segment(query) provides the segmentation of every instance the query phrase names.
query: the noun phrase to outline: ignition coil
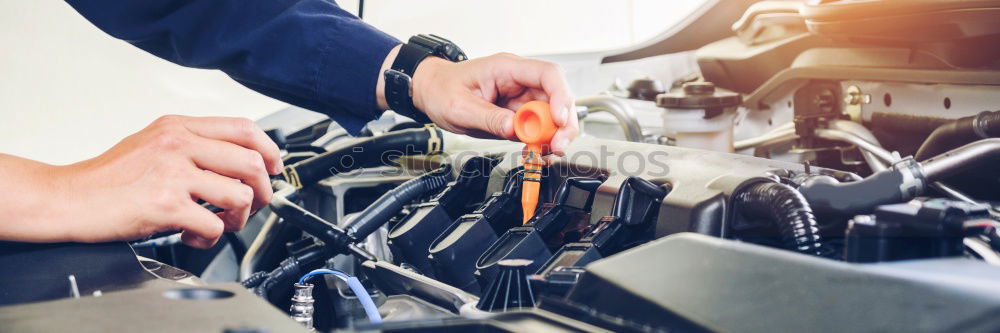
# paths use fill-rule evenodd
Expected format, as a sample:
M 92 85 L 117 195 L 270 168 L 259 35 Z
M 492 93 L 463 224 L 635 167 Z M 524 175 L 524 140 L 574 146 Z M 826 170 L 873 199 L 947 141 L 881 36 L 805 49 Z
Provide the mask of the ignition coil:
M 653 240 L 657 217 L 662 200 L 673 188 L 668 184 L 660 186 L 638 177 L 629 177 L 623 183 L 614 201 L 611 215 L 603 217 L 580 242 L 566 244 L 542 266 L 531 279 L 540 289 L 551 294 L 563 294 L 574 284 L 582 271 L 582 267 L 589 263 L 625 250 L 640 244 Z
M 437 236 L 464 213 L 470 210 L 469 206 L 473 204 L 480 204 L 488 182 L 490 174 L 499 160 L 494 158 L 478 156 L 470 159 L 464 163 L 458 178 L 427 203 L 416 205 L 410 214 L 401 220 L 390 230 L 388 235 L 390 247 L 401 261 L 407 263 L 422 273 L 427 274 L 431 272 L 430 263 L 428 259 L 428 249 L 430 245 Z
M 519 170 L 512 173 L 506 180 L 504 189 L 493 193 L 481 206 L 471 213 L 464 215 L 451 225 L 430 244 L 429 256 L 436 279 L 475 294 L 479 294 L 480 286 L 474 276 L 477 258 L 507 230 L 521 224 L 521 208 L 519 201 L 524 170 Z
M 589 225 L 591 208 L 595 192 L 603 181 L 597 179 L 581 177 L 568 178 L 557 192 L 552 203 L 544 205 L 537 215 L 531 219 L 527 225 L 510 229 L 487 249 L 479 258 L 476 263 L 477 272 L 480 285 L 485 285 L 494 279 L 497 271 L 496 263 L 504 259 L 528 259 L 532 261 L 524 270 L 528 272 L 534 272 L 552 255 L 552 251 L 559 248 L 566 240 L 567 231 L 577 231 Z

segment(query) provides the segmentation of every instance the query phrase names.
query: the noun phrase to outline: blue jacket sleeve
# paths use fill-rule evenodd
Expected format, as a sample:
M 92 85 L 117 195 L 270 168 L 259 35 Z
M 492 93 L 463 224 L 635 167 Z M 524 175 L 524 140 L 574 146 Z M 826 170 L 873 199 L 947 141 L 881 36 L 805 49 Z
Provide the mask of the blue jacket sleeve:
M 300 107 L 327 114 L 353 134 L 367 122 L 379 116 L 374 91 L 383 59 L 399 41 L 361 21 L 329 0 L 150 0 L 132 1 L 110 0 L 67 0 L 72 7 L 103 31 L 159 57 L 184 66 L 221 70 L 240 83 L 258 92 Z

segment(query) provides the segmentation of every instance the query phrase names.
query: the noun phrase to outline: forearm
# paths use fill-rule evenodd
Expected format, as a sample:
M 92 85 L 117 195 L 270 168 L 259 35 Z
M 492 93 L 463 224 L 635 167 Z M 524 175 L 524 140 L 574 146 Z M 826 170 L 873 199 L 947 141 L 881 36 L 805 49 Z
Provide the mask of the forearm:
M 66 216 L 62 214 L 69 206 L 77 204 L 64 196 L 64 185 L 57 181 L 63 174 L 62 167 L 54 166 L 10 155 L 0 154 L 0 216 L 0 239 L 31 242 L 52 242 L 72 240 L 67 228 L 61 228 L 60 225 L 71 224 L 73 216 Z
M 140 131 L 126 138 L 104 153 L 91 159 L 66 166 L 54 166 L 8 155 L 0 155 L 0 240 L 35 242 L 98 242 L 134 240 L 162 231 L 182 230 L 181 240 L 192 246 L 206 248 L 213 246 L 224 231 L 240 231 L 251 213 L 269 202 L 272 193 L 268 174 L 276 175 L 283 169 L 278 146 L 248 118 L 164 116 Z M 198 204 L 200 199 L 224 210 L 216 214 Z

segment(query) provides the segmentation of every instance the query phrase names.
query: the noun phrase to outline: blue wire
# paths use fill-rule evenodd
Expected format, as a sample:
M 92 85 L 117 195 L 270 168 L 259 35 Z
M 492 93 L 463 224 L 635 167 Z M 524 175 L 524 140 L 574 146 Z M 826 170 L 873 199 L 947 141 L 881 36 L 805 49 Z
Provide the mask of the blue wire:
M 302 284 L 309 278 L 313 276 L 329 274 L 335 275 L 345 281 L 357 297 L 367 315 L 372 323 L 380 323 L 382 319 L 381 315 L 367 291 L 358 279 L 339 271 L 328 269 L 317 269 L 308 273 L 301 277 L 298 283 Z
M 316 269 L 302 276 L 298 282 L 300 284 L 304 283 L 308 278 L 315 276 L 329 274 L 335 275 L 346 281 L 350 276 L 345 273 L 338 271 L 327 269 Z

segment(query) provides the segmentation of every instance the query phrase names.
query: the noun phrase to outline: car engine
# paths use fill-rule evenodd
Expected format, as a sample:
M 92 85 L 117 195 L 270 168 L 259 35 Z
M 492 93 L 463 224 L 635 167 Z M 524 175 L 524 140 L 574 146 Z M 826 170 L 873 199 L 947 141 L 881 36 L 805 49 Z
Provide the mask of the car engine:
M 550 156 L 540 174 L 539 207 L 528 217 L 521 208 L 522 187 L 533 172 L 523 167 L 522 143 L 467 138 L 387 112 L 355 138 L 322 114 L 292 107 L 257 122 L 284 151 L 285 173 L 273 179 L 274 197 L 240 232 L 229 233 L 212 249 L 200 250 L 181 245 L 179 234 L 163 233 L 132 243 L 72 244 L 0 243 L 0 325 L 15 332 L 94 331 L 284 332 L 289 331 L 481 332 L 816 331 L 998 331 L 1000 320 L 1000 199 L 1000 1 L 718 1 L 708 1 L 697 13 L 652 42 L 612 53 L 553 56 L 548 60 L 563 63 L 577 97 L 582 134 L 562 156 Z

